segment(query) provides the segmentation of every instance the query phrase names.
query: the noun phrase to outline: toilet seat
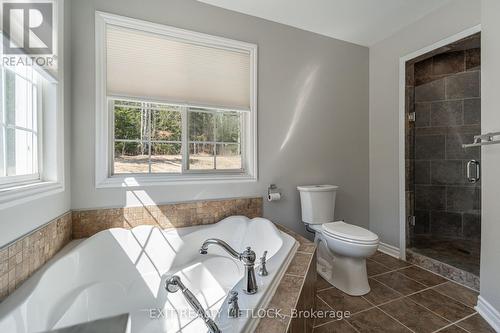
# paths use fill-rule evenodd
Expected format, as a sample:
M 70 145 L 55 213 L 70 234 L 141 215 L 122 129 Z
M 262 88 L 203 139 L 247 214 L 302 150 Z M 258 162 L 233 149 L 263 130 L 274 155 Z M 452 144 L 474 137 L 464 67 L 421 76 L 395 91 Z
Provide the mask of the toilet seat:
M 326 236 L 343 241 L 355 244 L 366 245 L 370 245 L 377 244 L 379 240 L 378 236 L 372 232 L 364 228 L 343 222 L 344 221 L 334 222 L 326 223 L 322 225 L 322 230 L 325 235 Z

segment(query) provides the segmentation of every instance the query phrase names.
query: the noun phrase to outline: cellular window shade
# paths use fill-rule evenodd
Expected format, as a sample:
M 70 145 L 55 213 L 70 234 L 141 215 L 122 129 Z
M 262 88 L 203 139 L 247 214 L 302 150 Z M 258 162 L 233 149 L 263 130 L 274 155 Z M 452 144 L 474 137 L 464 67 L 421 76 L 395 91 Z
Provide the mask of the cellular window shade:
M 250 110 L 250 56 L 249 52 L 200 45 L 167 36 L 130 29 L 116 26 L 108 25 L 106 30 L 107 92 L 108 96 L 121 96 L 143 98 L 201 106 L 208 106 L 230 108 L 240 110 Z

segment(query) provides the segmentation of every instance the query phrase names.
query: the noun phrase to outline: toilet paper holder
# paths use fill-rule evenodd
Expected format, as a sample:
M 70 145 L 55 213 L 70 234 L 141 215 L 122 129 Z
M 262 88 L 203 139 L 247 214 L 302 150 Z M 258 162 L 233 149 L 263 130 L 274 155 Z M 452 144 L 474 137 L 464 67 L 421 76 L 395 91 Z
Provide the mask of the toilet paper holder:
M 277 201 L 281 199 L 281 192 L 275 184 L 271 184 L 268 186 L 267 193 L 268 201 Z

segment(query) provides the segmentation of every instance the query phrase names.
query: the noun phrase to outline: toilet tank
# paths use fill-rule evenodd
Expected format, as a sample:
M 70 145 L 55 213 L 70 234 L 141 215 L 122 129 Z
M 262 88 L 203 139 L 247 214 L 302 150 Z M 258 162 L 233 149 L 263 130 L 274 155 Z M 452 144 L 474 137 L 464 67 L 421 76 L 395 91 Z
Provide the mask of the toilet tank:
M 335 221 L 334 220 L 334 216 L 336 193 L 339 187 L 332 185 L 313 185 L 309 186 L 298 186 L 297 188 L 300 193 L 302 217 L 302 222 L 309 224 L 321 224 Z

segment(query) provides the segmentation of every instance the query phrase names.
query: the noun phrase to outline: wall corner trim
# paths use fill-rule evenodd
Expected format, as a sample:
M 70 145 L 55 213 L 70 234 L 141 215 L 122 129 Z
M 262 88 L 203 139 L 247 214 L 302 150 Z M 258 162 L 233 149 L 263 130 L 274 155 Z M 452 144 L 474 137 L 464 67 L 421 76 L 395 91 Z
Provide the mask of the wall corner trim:
M 478 298 L 478 302 L 475 308 L 477 312 L 481 315 L 496 332 L 500 332 L 500 312 L 496 309 L 487 301 L 480 295 Z
M 378 251 L 379 251 L 385 254 L 389 255 L 398 259 L 400 259 L 400 250 L 398 247 L 394 246 L 381 242 L 379 244 Z

